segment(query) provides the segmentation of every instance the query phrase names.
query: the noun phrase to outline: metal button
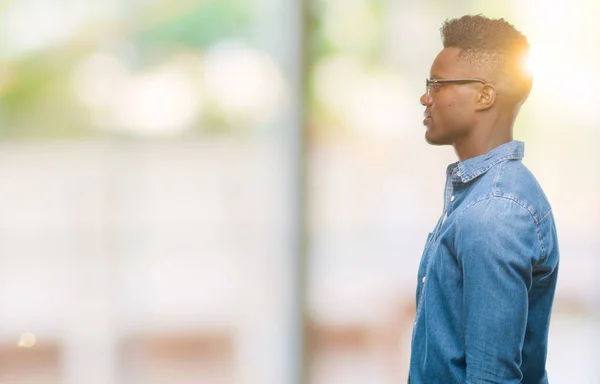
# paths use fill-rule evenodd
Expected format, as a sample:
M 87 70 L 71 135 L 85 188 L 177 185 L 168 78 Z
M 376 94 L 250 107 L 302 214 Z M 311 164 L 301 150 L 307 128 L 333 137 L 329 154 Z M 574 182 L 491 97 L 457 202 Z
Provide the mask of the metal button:
M 463 176 L 462 175 L 460 171 L 458 171 L 456 175 L 459 177 Z
M 455 200 L 455 196 L 453 194 L 450 199 L 451 203 L 452 202 Z
M 425 283 L 426 279 L 426 277 L 425 275 L 422 279 L 422 283 Z

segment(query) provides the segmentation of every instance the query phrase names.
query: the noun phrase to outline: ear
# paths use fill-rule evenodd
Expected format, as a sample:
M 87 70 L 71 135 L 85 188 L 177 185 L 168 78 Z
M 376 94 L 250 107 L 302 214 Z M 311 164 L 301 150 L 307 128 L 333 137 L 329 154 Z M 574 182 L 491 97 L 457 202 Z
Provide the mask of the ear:
M 484 84 L 481 90 L 477 96 L 477 103 L 476 110 L 481 111 L 486 110 L 492 107 L 496 101 L 497 93 L 494 87 L 490 84 Z

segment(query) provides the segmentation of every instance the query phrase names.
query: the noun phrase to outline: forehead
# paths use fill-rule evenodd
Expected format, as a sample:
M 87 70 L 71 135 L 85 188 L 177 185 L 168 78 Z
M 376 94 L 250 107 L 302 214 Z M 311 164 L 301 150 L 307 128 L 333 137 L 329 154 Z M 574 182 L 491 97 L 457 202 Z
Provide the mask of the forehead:
M 437 56 L 434 60 L 430 72 L 430 78 L 434 79 L 470 77 L 473 77 L 473 71 L 470 64 L 465 60 L 461 60 L 459 56 L 460 50 L 457 48 L 452 47 L 448 48 L 444 48 Z

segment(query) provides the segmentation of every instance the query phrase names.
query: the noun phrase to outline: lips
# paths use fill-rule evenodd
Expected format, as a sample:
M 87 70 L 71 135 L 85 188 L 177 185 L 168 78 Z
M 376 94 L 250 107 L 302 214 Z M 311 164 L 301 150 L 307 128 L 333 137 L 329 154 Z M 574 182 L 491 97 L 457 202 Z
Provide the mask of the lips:
M 424 114 L 424 118 L 423 123 L 424 125 L 428 125 L 431 120 L 432 119 L 430 114 L 426 112 Z

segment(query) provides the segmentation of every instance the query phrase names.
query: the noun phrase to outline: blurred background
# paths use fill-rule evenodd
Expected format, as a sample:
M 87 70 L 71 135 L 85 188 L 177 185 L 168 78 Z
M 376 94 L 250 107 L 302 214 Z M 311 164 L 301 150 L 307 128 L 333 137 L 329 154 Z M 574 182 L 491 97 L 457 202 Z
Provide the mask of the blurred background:
M 535 87 L 516 124 L 515 138 L 526 142 L 525 164 L 535 173 L 552 203 L 560 237 L 561 269 L 550 333 L 548 367 L 551 383 L 600 383 L 600 285 L 599 281 L 600 217 L 600 118 L 595 91 L 600 87 L 600 27 L 596 20 L 600 5 L 584 0 L 548 4 L 541 0 L 484 1 L 320 0 L 1 0 L 0 15 L 0 383 L 118 384 L 122 383 L 299 384 L 405 383 L 407 371 L 417 269 L 423 245 L 442 210 L 446 164 L 456 161 L 453 149 L 426 145 L 419 98 L 433 58 L 442 49 L 438 29 L 446 18 L 478 13 L 507 19 L 530 37 Z

